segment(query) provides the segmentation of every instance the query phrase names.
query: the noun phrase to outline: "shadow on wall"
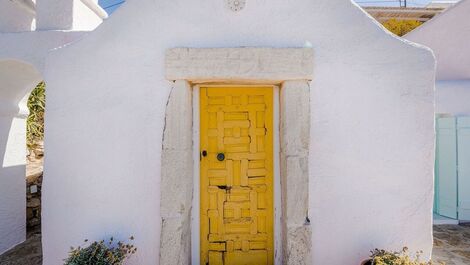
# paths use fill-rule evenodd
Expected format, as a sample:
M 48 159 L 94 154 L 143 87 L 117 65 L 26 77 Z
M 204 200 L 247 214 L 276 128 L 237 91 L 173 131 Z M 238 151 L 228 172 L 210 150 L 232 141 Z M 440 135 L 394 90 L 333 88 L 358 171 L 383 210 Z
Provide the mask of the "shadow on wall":
M 26 182 L 25 178 L 26 150 L 26 120 L 28 112 L 27 107 L 27 100 L 29 94 L 42 79 L 42 77 L 38 70 L 32 65 L 27 63 L 15 60 L 0 60 L 0 201 L 2 202 L 0 206 L 0 254 L 25 240 L 26 232 Z
M 25 124 L 28 113 L 27 105 L 27 101 L 30 93 L 43 78 L 39 71 L 33 65 L 23 62 L 15 60 L 0 60 L 0 133 L 0 155 L 2 168 L 15 165 L 25 165 L 25 136 L 26 128 Z
M 0 116 L 0 201 L 3 203 L 0 203 L 0 254 L 25 240 L 26 225 L 25 222 L 26 215 L 25 206 L 26 202 L 25 189 L 25 165 L 18 161 L 17 156 L 20 154 L 14 154 L 20 151 L 15 152 L 14 147 L 22 141 L 16 137 L 15 133 L 18 133 L 18 125 L 21 126 L 21 122 L 16 118 Z
M 0 168 L 0 201 L 3 203 L 0 203 L 0 255 L 18 244 L 22 243 L 26 238 L 26 211 L 25 206 L 26 202 L 25 189 L 25 182 L 24 178 L 25 170 L 25 165 L 20 165 L 18 166 L 13 166 L 4 168 Z

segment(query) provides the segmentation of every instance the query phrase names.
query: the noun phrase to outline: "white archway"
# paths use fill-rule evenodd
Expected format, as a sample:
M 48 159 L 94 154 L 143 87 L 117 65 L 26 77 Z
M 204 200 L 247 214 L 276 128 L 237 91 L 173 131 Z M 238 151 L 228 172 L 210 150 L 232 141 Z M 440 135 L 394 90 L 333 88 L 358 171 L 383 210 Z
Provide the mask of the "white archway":
M 16 60 L 0 60 L 0 202 L 0 245 L 0 254 L 25 240 L 26 234 L 26 185 L 25 181 L 26 151 L 26 120 L 28 112 L 26 104 L 27 100 L 27 96 L 42 79 L 41 73 L 31 64 Z

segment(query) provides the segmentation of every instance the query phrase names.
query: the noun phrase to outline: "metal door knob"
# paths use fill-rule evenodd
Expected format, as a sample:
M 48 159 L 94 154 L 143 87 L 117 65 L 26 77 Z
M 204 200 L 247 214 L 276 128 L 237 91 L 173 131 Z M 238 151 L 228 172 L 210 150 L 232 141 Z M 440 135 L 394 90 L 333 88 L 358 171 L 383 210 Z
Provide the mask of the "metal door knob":
M 217 156 L 217 160 L 220 161 L 224 161 L 225 159 L 225 155 L 222 153 L 218 153 Z

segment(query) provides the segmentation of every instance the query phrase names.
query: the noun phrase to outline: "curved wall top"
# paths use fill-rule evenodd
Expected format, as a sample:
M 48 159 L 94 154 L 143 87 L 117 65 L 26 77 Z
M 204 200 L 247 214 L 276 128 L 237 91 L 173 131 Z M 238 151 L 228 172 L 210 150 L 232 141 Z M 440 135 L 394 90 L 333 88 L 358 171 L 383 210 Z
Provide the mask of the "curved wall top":
M 470 0 L 463 0 L 451 7 L 445 12 L 404 36 L 406 39 L 426 45 L 434 51 L 437 59 L 437 79 L 439 80 L 470 79 L 470 52 L 469 48 L 470 42 L 470 21 L 468 17 L 470 13 Z

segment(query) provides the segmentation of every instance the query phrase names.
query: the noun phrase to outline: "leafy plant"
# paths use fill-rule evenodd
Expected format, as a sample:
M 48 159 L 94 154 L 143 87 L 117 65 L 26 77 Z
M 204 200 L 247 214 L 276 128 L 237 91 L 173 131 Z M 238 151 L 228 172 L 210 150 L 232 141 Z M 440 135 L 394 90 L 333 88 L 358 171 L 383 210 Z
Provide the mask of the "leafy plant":
M 69 253 L 69 257 L 65 261 L 65 265 L 122 265 L 127 258 L 136 253 L 137 249 L 134 245 L 130 244 L 126 244 L 120 241 L 115 243 L 112 237 L 108 242 L 102 240 L 98 242 L 97 241 L 93 242 L 86 247 L 82 247 L 80 246 L 76 248 L 72 247 Z M 131 236 L 130 241 L 135 240 Z M 89 242 L 85 239 L 85 243 Z
M 423 22 L 415 20 L 403 20 L 392 19 L 385 21 L 383 24 L 383 26 L 393 33 L 399 36 L 403 36 L 409 32 L 422 25 L 424 23 Z
M 408 251 L 408 247 L 404 247 L 401 251 L 396 252 L 392 252 L 384 250 L 374 249 L 376 250 L 371 251 L 371 259 L 370 264 L 375 265 L 430 265 L 434 264 L 431 261 L 425 262 L 420 261 L 420 256 L 422 253 L 422 251 L 416 253 L 415 258 L 411 258 Z
M 29 115 L 27 119 L 27 146 L 29 151 L 37 151 L 38 148 L 40 148 L 40 143 L 44 138 L 44 124 L 45 102 L 45 82 L 40 82 L 31 93 L 28 99 L 28 103 Z

